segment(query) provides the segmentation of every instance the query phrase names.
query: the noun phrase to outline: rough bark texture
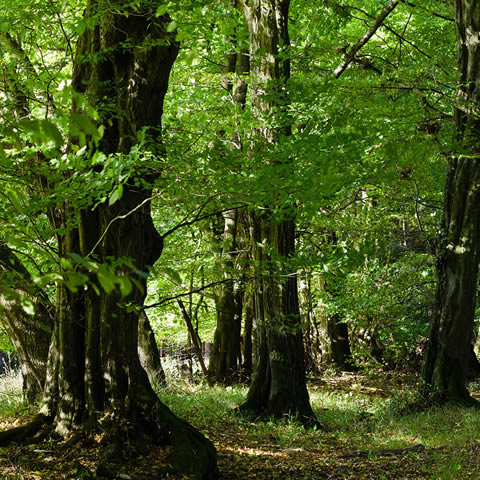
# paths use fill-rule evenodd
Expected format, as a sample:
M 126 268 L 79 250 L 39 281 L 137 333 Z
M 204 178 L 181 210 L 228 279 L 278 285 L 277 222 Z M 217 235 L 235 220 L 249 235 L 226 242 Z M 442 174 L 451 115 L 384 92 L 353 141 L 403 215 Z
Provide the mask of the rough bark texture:
M 458 140 L 456 151 L 450 161 L 446 184 L 444 210 L 437 262 L 438 281 L 436 296 L 436 307 L 431 326 L 429 341 L 423 367 L 423 378 L 426 390 L 441 400 L 455 400 L 470 403 L 471 399 L 465 383 L 473 332 L 474 309 L 476 300 L 480 239 L 480 154 L 479 141 L 480 123 L 478 116 L 480 101 L 480 44 L 478 40 L 480 33 L 480 1 L 456 0 L 456 15 L 459 75 L 455 118 Z
M 300 420 L 307 424 L 316 422 L 309 400 L 305 378 L 303 341 L 300 320 L 296 275 L 290 271 L 288 260 L 295 252 L 295 220 L 292 206 L 265 205 L 261 207 L 264 214 L 252 213 L 251 220 L 255 248 L 254 258 L 257 270 L 255 290 L 255 341 L 256 363 L 250 389 L 242 408 L 275 415 L 297 414 Z M 288 102 L 286 95 L 286 86 L 290 73 L 290 66 L 287 49 L 289 45 L 288 24 L 289 0 L 243 0 L 235 3 L 244 14 L 249 30 L 251 60 L 250 64 L 252 105 L 260 125 L 256 132 L 265 149 L 269 149 L 276 141 L 280 134 L 288 135 L 290 131 L 285 115 L 285 106 Z M 281 213 L 275 216 L 271 210 L 276 207 Z
M 156 172 L 140 165 L 124 187 L 123 196 L 111 205 L 101 204 L 95 208 L 86 207 L 79 210 L 73 205 L 64 205 L 56 220 L 71 227 L 59 240 L 60 255 L 66 259 L 73 253 L 87 258 L 93 253 L 97 262 L 108 264 L 114 259 L 128 259 L 133 268 L 120 261 L 115 268 L 115 275 L 136 277 L 136 283 L 129 295 L 122 295 L 118 288 L 107 289 L 99 283 L 96 289 L 72 291 L 62 284 L 58 286 L 55 333 L 51 346 L 44 408 L 53 416 L 57 433 L 65 435 L 78 425 L 95 427 L 99 416 L 110 415 L 114 422 L 113 432 L 124 422 L 130 422 L 135 435 L 174 446 L 170 462 L 176 470 L 194 474 L 198 478 L 214 478 L 218 475 L 214 446 L 191 426 L 175 417 L 169 409 L 159 402 L 140 363 L 138 353 L 138 309 L 143 305 L 146 289 L 145 273 L 162 252 L 162 241 L 152 222 L 149 200 L 152 194 L 149 181 Z M 97 147 L 106 154 L 127 154 L 136 142 L 136 131 L 148 126 L 150 135 L 158 135 L 160 131 L 163 101 L 167 89 L 169 73 L 178 49 L 165 29 L 170 19 L 166 16 L 157 18 L 146 2 L 133 10 L 116 2 L 98 2 L 91 0 L 86 11 L 87 16 L 99 16 L 99 22 L 80 36 L 74 65 L 72 86 L 96 106 L 106 130 Z M 162 150 L 158 142 L 150 147 L 160 157 Z M 116 445 L 111 451 L 117 455 L 123 449 Z M 112 433 L 113 444 L 121 440 L 118 435 Z M 92 283 L 99 278 L 87 271 Z M 108 457 L 105 463 L 114 463 Z M 72 228 L 72 218 L 76 227 Z
M 327 315 L 322 318 L 321 329 L 324 334 L 322 338 L 323 342 L 322 355 L 322 363 L 333 365 L 349 371 L 354 369 L 351 351 L 350 347 L 348 327 L 346 323 L 340 321 L 338 314 L 331 316 Z
M 238 210 L 230 210 L 223 213 L 224 229 L 222 241 L 223 246 L 221 257 L 221 266 L 225 283 L 220 287 L 218 295 L 215 300 L 217 313 L 217 325 L 214 337 L 214 341 L 209 364 L 209 371 L 211 376 L 215 381 L 228 384 L 238 378 L 241 367 L 241 318 L 242 308 L 241 299 L 242 295 L 237 281 L 232 278 L 235 267 L 235 261 L 238 254 L 236 250 L 236 243 L 238 214 Z
M 41 400 L 45 381 L 48 353 L 53 327 L 53 318 L 54 308 L 45 294 L 30 282 L 30 274 L 18 258 L 0 237 L 0 311 L 1 325 L 9 337 L 16 351 L 20 364 L 23 381 L 23 389 L 25 398 L 31 403 Z M 21 296 L 28 299 L 34 307 L 34 315 L 27 314 L 20 301 Z
M 138 335 L 138 352 L 141 364 L 147 373 L 150 381 L 152 384 L 165 385 L 166 381 L 165 374 L 161 362 L 159 350 L 156 342 L 155 335 L 148 318 L 144 311 L 142 311 L 139 316 Z

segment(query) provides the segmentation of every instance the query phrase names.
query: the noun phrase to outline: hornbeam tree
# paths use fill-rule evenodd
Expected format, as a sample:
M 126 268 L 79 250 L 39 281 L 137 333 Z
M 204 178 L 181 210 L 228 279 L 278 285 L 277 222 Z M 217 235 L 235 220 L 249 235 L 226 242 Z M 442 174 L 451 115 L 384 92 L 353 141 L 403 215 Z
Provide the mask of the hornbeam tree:
M 436 295 L 436 306 L 430 328 L 430 335 L 423 367 L 424 389 L 441 401 L 451 400 L 466 403 L 474 403 L 466 387 L 467 369 L 473 335 L 474 313 L 477 295 L 477 282 L 480 242 L 480 146 L 479 141 L 480 121 L 478 115 L 480 104 L 480 73 L 478 66 L 480 55 L 480 45 L 478 41 L 480 33 L 480 1 L 455 0 L 458 53 L 458 71 L 457 102 L 455 109 L 455 125 L 457 136 L 456 150 L 450 158 L 446 182 L 443 218 L 437 256 L 437 269 L 438 281 Z
M 0 236 L 0 306 L 1 326 L 6 331 L 18 357 L 22 374 L 24 398 L 31 403 L 41 400 L 46 375 L 47 359 L 53 327 L 54 307 L 45 293 L 31 282 L 30 274 L 22 263 Z
M 293 205 L 280 205 L 273 203 L 260 206 L 251 216 L 257 274 L 255 285 L 256 364 L 247 398 L 241 408 L 279 416 L 289 414 L 298 415 L 299 420 L 306 424 L 318 424 L 310 405 L 305 376 L 303 343 L 298 300 L 297 279 L 288 262 L 295 252 L 295 217 Z M 286 107 L 288 103 L 287 84 L 290 75 L 288 22 L 289 0 L 242 0 L 233 3 L 244 15 L 249 31 L 249 50 L 251 54 L 250 68 L 252 108 L 259 124 L 254 134 L 260 145 L 255 145 L 256 155 L 260 156 L 273 150 L 280 137 L 289 135 L 290 128 L 286 114 Z M 290 166 L 291 158 L 271 163 L 272 171 Z
M 158 11 L 151 2 L 109 2 L 90 0 L 85 11 L 85 30 L 79 37 L 73 67 L 72 85 L 74 93 L 72 119 L 77 119 L 86 129 L 84 145 L 89 151 L 88 160 L 75 168 L 102 173 L 102 163 L 93 161 L 95 155 L 127 157 L 146 131 L 151 140 L 149 162 L 141 163 L 109 202 L 99 203 L 99 199 L 88 197 L 78 204 L 74 199 L 63 198 L 50 212 L 50 220 L 57 235 L 59 257 L 63 277 L 89 279 L 83 288 L 76 288 L 67 282 L 58 282 L 54 328 L 49 354 L 43 404 L 40 416 L 24 428 L 1 432 L 0 442 L 16 441 L 30 435 L 44 422 L 51 423 L 58 435 L 65 436 L 74 431 L 94 432 L 101 421 L 108 438 L 101 466 L 102 474 L 113 477 L 121 462 L 123 447 L 149 443 L 173 445 L 173 452 L 169 462 L 175 470 L 194 474 L 198 478 L 215 478 L 218 474 L 214 446 L 190 425 L 176 417 L 157 397 L 140 362 L 138 354 L 138 318 L 146 292 L 146 272 L 162 253 L 162 241 L 153 224 L 150 212 L 152 184 L 162 165 L 163 153 L 159 136 L 165 95 L 170 71 L 178 51 L 173 34 L 166 31 L 171 19 L 165 14 L 157 16 Z M 88 105 L 95 107 L 104 133 L 94 138 L 96 129 L 88 118 Z M 75 150 L 75 131 L 69 148 Z M 74 171 L 67 171 L 66 175 L 74 176 Z

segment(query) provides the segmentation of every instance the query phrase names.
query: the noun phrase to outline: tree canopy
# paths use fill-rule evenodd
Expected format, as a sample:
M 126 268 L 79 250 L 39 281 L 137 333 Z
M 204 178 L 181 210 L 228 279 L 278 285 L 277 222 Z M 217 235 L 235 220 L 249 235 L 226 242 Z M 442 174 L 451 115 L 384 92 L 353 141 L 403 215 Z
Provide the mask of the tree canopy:
M 116 413 L 138 429 L 148 424 L 150 440 L 174 444 L 173 467 L 209 479 L 218 474 L 211 442 L 160 404 L 136 354 L 142 328 L 154 330 L 159 344 L 214 341 L 208 377 L 220 382 L 252 380 L 243 408 L 274 415 L 295 414 L 305 424 L 321 426 L 309 404 L 304 375 L 330 361 L 352 369 L 374 362 L 393 365 L 417 360 L 425 338 L 430 337 L 423 374 L 428 394 L 465 400 L 468 354 L 454 355 L 452 350 L 470 351 L 476 337 L 477 232 L 476 71 L 477 53 L 468 40 L 478 8 L 470 2 L 430 0 L 421 3 L 393 0 L 307 2 L 240 0 L 126 0 L 106 1 L 4 0 L 0 23 L 0 192 L 3 207 L 0 218 L 0 326 L 20 358 L 28 398 L 41 401 L 43 414 L 61 436 L 80 426 L 90 429 L 112 413 L 111 432 L 121 430 Z M 104 467 L 118 460 L 107 454 Z

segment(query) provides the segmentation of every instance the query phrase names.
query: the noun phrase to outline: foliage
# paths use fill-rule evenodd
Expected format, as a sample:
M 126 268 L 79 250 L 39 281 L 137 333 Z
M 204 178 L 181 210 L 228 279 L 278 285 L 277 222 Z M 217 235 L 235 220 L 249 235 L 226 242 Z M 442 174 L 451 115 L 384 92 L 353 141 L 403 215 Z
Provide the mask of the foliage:
M 362 34 L 385 2 L 370 0 L 360 6 L 343 2 L 325 2 L 314 7 L 307 0 L 293 2 L 290 15 L 292 75 L 288 85 L 289 107 L 281 121 L 291 124 L 291 135 L 281 137 L 273 148 L 258 144 L 255 133 L 258 122 L 248 104 L 243 108 L 235 103 L 225 83 L 224 59 L 231 51 L 244 51 L 248 45 L 247 31 L 240 15 L 225 1 L 172 0 L 155 6 L 157 17 L 170 13 L 168 29 L 182 45 L 167 95 L 162 133 L 165 150 L 159 153 L 154 132 L 137 131 L 137 145 L 127 154 L 107 155 L 96 149 L 103 133 L 101 113 L 82 96 L 74 95 L 70 84 L 76 39 L 90 24 L 82 18 L 83 2 L 66 2 L 61 11 L 58 3 L 29 0 L 21 3 L 5 0 L 0 25 L 3 69 L 0 117 L 0 195 L 3 207 L 0 216 L 2 234 L 38 283 L 54 300 L 55 282 L 64 281 L 74 289 L 90 284 L 108 291 L 118 288 L 126 295 L 131 288 L 133 265 L 124 270 L 96 263 L 95 258 L 57 260 L 56 237 L 76 225 L 73 217 L 63 226 L 52 226 L 49 213 L 66 200 L 78 210 L 87 205 L 115 204 L 122 196 L 124 184 L 134 181 L 138 171 L 152 170 L 154 223 L 164 240 L 163 255 L 149 276 L 148 313 L 158 337 L 186 341 L 187 334 L 174 299 L 186 297 L 189 311 L 205 341 L 212 339 L 215 322 L 214 298 L 221 273 L 218 238 L 213 235 L 215 215 L 222 209 L 236 207 L 260 210 L 263 205 L 277 204 L 276 217 L 281 218 L 285 207 L 295 204 L 298 227 L 297 256 L 291 259 L 291 272 L 302 270 L 327 278 L 329 291 L 314 291 L 314 303 L 325 305 L 331 314 L 339 314 L 351 329 L 373 329 L 388 346 L 395 361 L 412 351 L 423 334 L 433 299 L 433 258 L 445 170 L 444 159 L 453 148 L 451 115 L 455 89 L 455 32 L 448 4 L 433 0 L 414 6 L 402 2 L 337 81 L 330 75 L 346 51 Z M 247 73 L 228 74 L 231 81 L 249 81 Z M 41 177 L 48 180 L 49 193 L 35 182 Z M 242 148 L 232 148 L 233 134 L 238 135 Z M 232 274 L 246 275 L 246 265 Z

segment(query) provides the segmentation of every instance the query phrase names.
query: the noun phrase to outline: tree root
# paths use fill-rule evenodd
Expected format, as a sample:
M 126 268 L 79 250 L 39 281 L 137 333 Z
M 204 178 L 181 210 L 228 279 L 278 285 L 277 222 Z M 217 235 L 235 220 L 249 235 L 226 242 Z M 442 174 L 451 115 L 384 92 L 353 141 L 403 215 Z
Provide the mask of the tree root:
M 16 443 L 31 442 L 36 433 L 39 432 L 44 425 L 51 422 L 52 419 L 42 414 L 39 414 L 34 417 L 32 421 L 25 425 L 0 432 L 0 446 L 5 446 L 12 443 Z
M 95 474 L 97 478 L 114 479 L 122 468 L 135 456 L 148 454 L 152 448 L 160 446 L 169 447 L 164 471 L 158 474 L 161 479 L 168 473 L 182 473 L 192 475 L 199 480 L 213 480 L 219 477 L 215 449 L 212 443 L 191 425 L 175 416 L 168 407 L 157 401 L 152 404 L 148 415 L 142 419 L 137 418 L 132 424 L 127 420 L 120 420 L 107 416 L 99 422 L 97 432 L 104 434 L 100 445 L 101 451 L 97 468 Z M 39 414 L 31 422 L 23 426 L 0 432 L 0 446 L 16 443 L 32 443 L 46 439 L 54 434 L 54 418 Z M 67 449 L 84 440 L 93 439 L 93 430 L 83 425 L 73 432 L 73 436 L 59 448 Z
M 216 459 L 216 452 L 212 443 L 197 430 L 188 423 L 177 417 L 171 412 L 169 408 L 159 401 L 155 406 L 156 411 L 155 413 L 158 423 L 165 432 L 168 438 L 167 442 L 173 445 L 173 451 L 170 458 L 171 465 L 175 471 L 194 475 L 197 480 L 215 480 L 219 475 Z

